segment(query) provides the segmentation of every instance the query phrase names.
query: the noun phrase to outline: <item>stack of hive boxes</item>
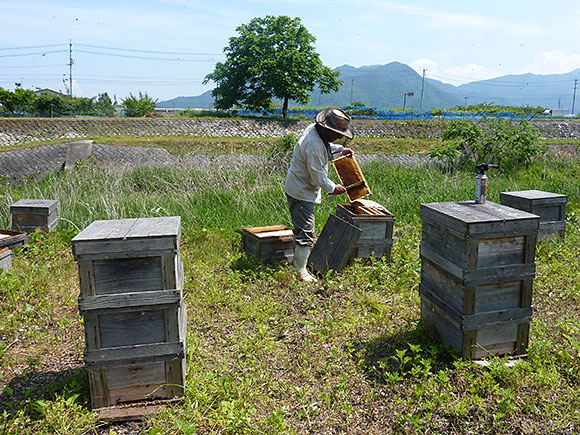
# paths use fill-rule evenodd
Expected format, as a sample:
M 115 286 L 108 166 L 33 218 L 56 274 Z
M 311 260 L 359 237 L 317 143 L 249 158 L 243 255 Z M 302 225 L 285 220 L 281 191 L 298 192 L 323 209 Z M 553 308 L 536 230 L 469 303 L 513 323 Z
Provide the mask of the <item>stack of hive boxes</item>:
M 529 339 L 529 327 L 532 314 L 532 291 L 535 274 L 535 249 L 539 225 L 539 216 L 494 203 L 476 204 L 472 201 L 421 204 L 422 233 L 421 256 L 422 263 L 420 293 L 421 297 L 421 317 L 436 328 L 443 342 L 457 349 L 464 358 L 477 359 L 491 355 L 520 355 L 526 353 Z
M 182 295 L 183 283 L 183 270 L 179 250 L 181 226 L 180 217 L 164 217 L 95 221 L 72 240 L 73 252 L 78 265 L 80 285 L 79 308 L 84 320 L 86 341 L 85 362 L 88 370 L 93 408 L 103 408 L 126 402 L 148 399 L 169 399 L 183 395 L 185 376 L 186 329 L 187 317 Z

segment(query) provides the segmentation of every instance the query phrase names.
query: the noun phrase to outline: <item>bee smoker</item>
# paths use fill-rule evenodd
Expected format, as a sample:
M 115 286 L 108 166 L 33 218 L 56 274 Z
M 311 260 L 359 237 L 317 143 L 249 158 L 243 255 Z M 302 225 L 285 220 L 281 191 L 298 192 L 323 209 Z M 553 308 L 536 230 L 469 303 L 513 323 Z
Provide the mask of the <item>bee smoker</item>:
M 485 172 L 490 169 L 495 169 L 499 168 L 499 165 L 492 164 L 486 163 L 482 163 L 476 166 L 478 173 L 476 177 L 475 202 L 477 204 L 485 204 L 487 195 L 487 177 Z

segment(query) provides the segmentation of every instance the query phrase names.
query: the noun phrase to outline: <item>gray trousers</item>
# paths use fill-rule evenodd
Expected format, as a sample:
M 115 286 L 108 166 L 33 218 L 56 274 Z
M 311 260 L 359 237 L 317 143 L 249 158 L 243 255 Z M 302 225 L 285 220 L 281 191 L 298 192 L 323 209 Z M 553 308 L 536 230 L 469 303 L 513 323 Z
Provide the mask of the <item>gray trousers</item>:
M 286 194 L 287 197 L 290 213 L 293 226 L 294 242 L 302 246 L 307 246 L 312 247 L 314 243 L 315 217 L 313 202 L 304 201 L 296 199 Z

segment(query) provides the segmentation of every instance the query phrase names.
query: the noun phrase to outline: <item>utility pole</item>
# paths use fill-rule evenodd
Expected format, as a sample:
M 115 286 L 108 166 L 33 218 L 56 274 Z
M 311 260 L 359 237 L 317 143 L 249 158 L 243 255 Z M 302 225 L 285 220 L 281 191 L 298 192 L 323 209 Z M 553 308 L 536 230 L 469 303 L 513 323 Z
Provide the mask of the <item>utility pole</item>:
M 574 87 L 573 100 L 572 105 L 572 109 L 571 114 L 574 115 L 575 106 L 575 102 L 576 90 L 579 78 L 575 78 Z
M 72 56 L 72 42 L 73 41 L 69 40 L 69 96 L 73 97 L 73 91 L 72 86 L 73 88 L 72 68 L 74 62 Z
M 423 104 L 424 88 L 425 75 L 426 69 L 423 69 L 422 80 L 421 94 L 420 105 L 420 110 L 424 109 L 423 108 Z
M 464 108 L 468 107 L 467 106 L 467 102 L 469 97 L 467 96 L 465 96 L 464 99 Z
M 353 89 L 354 79 L 351 80 L 351 84 L 350 101 L 350 105 L 352 105 L 353 101 Z

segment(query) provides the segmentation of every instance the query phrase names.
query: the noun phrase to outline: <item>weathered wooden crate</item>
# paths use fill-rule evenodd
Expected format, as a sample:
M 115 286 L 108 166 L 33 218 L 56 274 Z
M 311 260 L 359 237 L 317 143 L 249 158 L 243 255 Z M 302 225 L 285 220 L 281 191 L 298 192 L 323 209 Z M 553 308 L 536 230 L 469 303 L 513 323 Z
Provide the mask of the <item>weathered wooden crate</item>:
M 12 251 L 8 248 L 0 248 L 0 269 L 7 271 L 11 269 L 12 267 Z
M 387 211 L 376 212 L 378 214 L 365 214 L 357 213 L 357 207 L 352 204 L 336 204 L 336 216 L 356 226 L 362 230 L 361 234 L 356 245 L 353 256 L 356 258 L 367 258 L 373 256 L 377 258 L 384 258 L 389 262 L 391 258 L 391 252 L 393 244 L 393 231 L 395 219 L 393 215 Z
M 8 248 L 12 250 L 17 247 L 21 246 L 28 242 L 28 236 L 26 232 L 13 231 L 0 229 L 0 249 L 4 248 Z
M 556 237 L 564 238 L 566 226 L 566 212 L 567 196 L 565 195 L 535 190 L 523 190 L 525 191 L 500 192 L 500 200 L 501 204 L 540 216 L 539 238 L 552 239 Z
M 276 262 L 286 260 L 289 262 L 293 262 L 293 233 L 291 229 L 284 225 L 278 225 L 274 226 L 270 226 L 247 228 L 242 229 L 242 241 L 244 252 L 248 255 L 254 256 L 264 263 Z
M 334 215 L 330 215 L 309 256 L 308 263 L 318 274 L 325 276 L 329 271 L 339 272 L 344 268 L 352 257 L 356 245 L 362 232 L 360 228 Z
M 539 216 L 491 202 L 479 205 L 472 202 L 427 203 L 421 205 L 422 231 L 421 257 L 422 263 L 420 291 L 421 295 L 421 316 L 436 328 L 443 342 L 457 349 L 464 358 L 476 359 L 491 355 L 520 355 L 526 353 L 529 337 L 529 325 L 532 314 L 532 290 L 535 273 L 535 249 L 539 224 Z
M 93 408 L 111 407 L 120 403 L 149 399 L 168 399 L 182 395 L 185 381 L 185 360 L 187 313 L 182 299 L 183 279 L 183 267 L 179 257 L 179 249 L 181 225 L 179 217 L 95 221 L 72 240 L 73 252 L 78 265 L 80 286 L 79 309 L 84 319 L 86 347 L 85 360 L 89 375 Z
M 57 228 L 58 222 L 58 200 L 22 199 L 10 206 L 12 222 L 11 228 L 15 231 L 33 232 L 38 228 L 45 232 L 50 232 Z

